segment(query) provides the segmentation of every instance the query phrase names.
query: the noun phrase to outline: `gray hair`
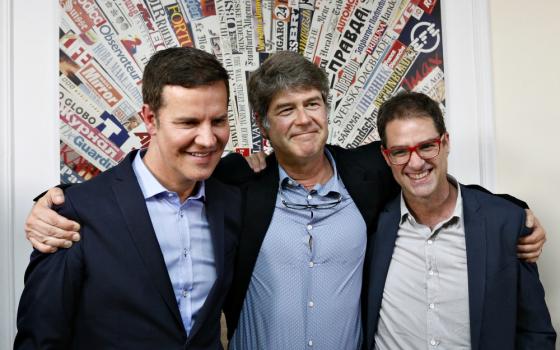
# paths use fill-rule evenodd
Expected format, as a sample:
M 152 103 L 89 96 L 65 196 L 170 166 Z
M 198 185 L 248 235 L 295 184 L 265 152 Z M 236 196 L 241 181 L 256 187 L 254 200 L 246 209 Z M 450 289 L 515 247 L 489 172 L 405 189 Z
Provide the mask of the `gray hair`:
M 288 51 L 279 51 L 267 58 L 259 68 L 251 74 L 248 84 L 249 101 L 254 112 L 260 120 L 263 127 L 268 130 L 269 124 L 267 117 L 268 109 L 272 100 L 278 92 L 294 89 L 316 89 L 320 91 L 324 102 L 328 104 L 329 85 L 326 73 L 320 68 L 296 52 Z

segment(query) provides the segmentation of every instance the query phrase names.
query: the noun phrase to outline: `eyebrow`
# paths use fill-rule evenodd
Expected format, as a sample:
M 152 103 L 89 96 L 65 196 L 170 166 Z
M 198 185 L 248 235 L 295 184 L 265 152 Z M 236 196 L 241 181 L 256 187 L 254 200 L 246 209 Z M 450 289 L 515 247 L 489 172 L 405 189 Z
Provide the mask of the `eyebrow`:
M 435 141 L 441 137 L 441 136 L 438 137 L 430 138 L 423 141 L 418 142 L 413 145 L 397 145 L 386 148 L 387 149 L 389 150 L 394 149 L 407 148 L 414 147 L 421 144 L 428 142 L 431 142 Z
M 200 121 L 206 118 L 201 118 L 203 119 L 193 116 L 180 116 L 182 117 L 178 117 L 172 121 L 175 122 L 185 122 L 196 121 Z M 228 116 L 227 113 L 210 117 L 211 120 L 227 119 Z
M 275 106 L 274 109 L 274 110 L 278 110 L 283 108 L 292 106 L 296 103 L 292 102 L 288 102 L 284 103 L 281 103 Z M 307 103 L 315 101 L 322 101 L 322 97 L 320 96 L 313 96 L 303 101 L 304 104 Z

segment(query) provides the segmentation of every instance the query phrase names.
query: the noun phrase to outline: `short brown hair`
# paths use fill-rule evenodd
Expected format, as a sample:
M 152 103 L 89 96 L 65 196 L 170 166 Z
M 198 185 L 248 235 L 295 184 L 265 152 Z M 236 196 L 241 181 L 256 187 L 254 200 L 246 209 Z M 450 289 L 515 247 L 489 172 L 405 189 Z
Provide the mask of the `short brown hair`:
M 225 84 L 229 99 L 229 93 L 228 74 L 216 57 L 211 54 L 195 48 L 183 47 L 175 47 L 159 51 L 152 56 L 146 66 L 143 75 L 142 95 L 144 103 L 149 105 L 152 110 L 156 112 L 162 107 L 162 95 L 163 88 L 167 85 L 172 85 L 181 86 L 187 88 L 209 85 L 216 82 L 223 81 Z
M 426 117 L 432 119 L 437 130 L 440 135 L 444 134 L 446 131 L 445 123 L 441 109 L 436 101 L 435 101 L 428 96 L 422 93 L 405 91 L 395 95 L 383 103 L 380 108 L 377 117 L 377 122 L 378 132 L 383 146 L 387 147 L 386 132 L 386 126 L 390 121 L 398 119 L 406 119 L 420 117 Z

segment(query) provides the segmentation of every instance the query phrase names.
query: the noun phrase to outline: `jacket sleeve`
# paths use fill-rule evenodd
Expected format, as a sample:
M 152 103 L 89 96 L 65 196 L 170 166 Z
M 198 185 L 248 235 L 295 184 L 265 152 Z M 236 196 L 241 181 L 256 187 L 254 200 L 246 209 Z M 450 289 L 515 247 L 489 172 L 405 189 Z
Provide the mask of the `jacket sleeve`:
M 14 349 L 68 349 L 72 343 L 73 323 L 77 302 L 82 287 L 83 273 L 83 249 L 82 242 L 78 242 L 68 249 L 60 249 L 52 254 L 44 254 L 34 250 L 24 278 L 25 286 L 19 304 L 17 315 L 17 326 L 18 330 L 15 340 Z M 59 211 L 62 215 L 73 218 L 77 217 L 71 206 L 71 201 L 67 199 L 64 205 Z
M 555 350 L 556 333 L 552 325 L 551 318 L 545 300 L 545 294 L 544 289 L 540 281 L 537 264 L 525 262 L 518 259 L 517 308 L 516 343 L 516 349 L 524 349 Z M 522 235 L 528 234 L 530 230 L 522 224 Z
M 247 162 L 243 157 L 243 156 L 237 153 L 230 153 L 230 154 L 221 159 L 212 175 L 222 182 L 230 185 L 237 186 L 242 185 L 251 179 L 255 174 L 249 166 Z
M 504 199 L 524 209 L 529 209 L 529 207 L 527 203 L 515 197 L 508 194 L 495 194 L 491 192 L 485 188 L 479 185 L 475 184 L 471 184 L 469 185 L 465 185 L 466 187 L 484 192 L 490 194 L 495 195 Z

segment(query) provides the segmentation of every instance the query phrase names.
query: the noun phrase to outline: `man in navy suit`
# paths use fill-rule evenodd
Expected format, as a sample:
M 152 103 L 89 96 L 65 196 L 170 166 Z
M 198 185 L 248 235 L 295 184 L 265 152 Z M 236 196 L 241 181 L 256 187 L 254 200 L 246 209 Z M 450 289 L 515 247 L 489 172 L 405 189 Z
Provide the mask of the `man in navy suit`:
M 67 189 L 65 203 L 59 210 L 65 216 L 80 221 L 84 238 L 70 249 L 60 250 L 53 254 L 34 252 L 25 276 L 25 285 L 18 312 L 18 331 L 14 347 L 20 349 L 220 349 L 220 318 L 223 301 L 233 275 L 232 269 L 240 228 L 240 195 L 238 190 L 210 178 L 229 138 L 228 109 L 228 74 L 214 56 L 196 49 L 186 48 L 173 48 L 157 52 L 146 66 L 143 78 L 143 118 L 151 139 L 148 150 L 131 152 L 120 164 L 89 181 Z
M 364 301 L 366 349 L 383 349 L 553 349 L 556 337 L 544 299 L 544 291 L 539 279 L 536 263 L 521 262 L 516 256 L 516 241 L 527 233 L 524 224 L 525 215 L 522 209 L 503 199 L 459 184 L 447 171 L 447 160 L 450 144 L 440 107 L 424 94 L 404 92 L 390 99 L 379 110 L 377 123 L 382 145 L 382 153 L 401 189 L 401 194 L 387 205 L 380 215 L 376 232 L 368 244 L 364 279 L 365 291 Z

